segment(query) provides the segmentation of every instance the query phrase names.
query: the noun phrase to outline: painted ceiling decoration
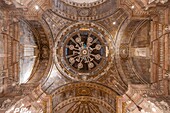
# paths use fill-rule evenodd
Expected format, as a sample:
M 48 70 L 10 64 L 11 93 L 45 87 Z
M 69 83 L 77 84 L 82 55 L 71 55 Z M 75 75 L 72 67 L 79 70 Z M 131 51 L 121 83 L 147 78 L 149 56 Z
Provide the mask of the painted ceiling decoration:
M 169 113 L 170 111 L 170 45 L 170 1 L 166 0 L 75 0 L 0 0 L 0 113 Z

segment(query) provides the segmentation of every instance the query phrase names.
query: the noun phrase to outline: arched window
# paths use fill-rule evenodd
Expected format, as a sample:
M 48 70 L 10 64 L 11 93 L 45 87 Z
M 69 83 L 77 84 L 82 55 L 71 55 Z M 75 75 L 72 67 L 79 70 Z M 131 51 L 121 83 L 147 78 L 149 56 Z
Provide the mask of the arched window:
M 26 83 L 28 80 L 31 74 L 35 63 L 36 57 L 35 51 L 37 47 L 34 36 L 31 30 L 26 23 L 21 23 L 20 26 L 21 35 L 20 40 L 20 83 Z

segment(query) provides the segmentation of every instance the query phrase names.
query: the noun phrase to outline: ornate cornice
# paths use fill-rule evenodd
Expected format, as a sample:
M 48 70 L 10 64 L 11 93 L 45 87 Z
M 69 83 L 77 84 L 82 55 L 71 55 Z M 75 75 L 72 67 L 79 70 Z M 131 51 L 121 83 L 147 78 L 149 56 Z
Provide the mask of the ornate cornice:
M 79 7 L 92 7 L 100 5 L 107 1 L 108 0 L 98 0 L 94 2 L 90 3 L 78 3 L 71 0 L 60 0 L 60 1 L 62 1 L 63 2 L 72 6 Z M 59 0 L 54 0 L 58 2 Z

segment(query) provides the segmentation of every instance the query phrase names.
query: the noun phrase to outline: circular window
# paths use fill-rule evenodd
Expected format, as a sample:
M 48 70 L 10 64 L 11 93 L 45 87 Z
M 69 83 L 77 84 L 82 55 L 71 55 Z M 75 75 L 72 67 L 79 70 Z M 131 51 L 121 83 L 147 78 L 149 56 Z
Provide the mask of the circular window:
M 56 56 L 55 59 L 55 63 L 57 67 L 63 75 L 72 79 L 77 80 L 93 80 L 98 78 L 103 75 L 107 72 L 106 68 L 106 66 L 108 70 L 110 65 L 108 64 L 112 62 L 108 62 L 111 57 L 110 53 L 109 46 L 110 43 L 106 42 L 112 37 L 103 29 L 98 26 L 95 26 L 95 24 L 89 23 L 79 23 L 72 25 L 67 28 L 61 32 L 61 33 L 57 38 L 57 42 L 56 40 L 54 52 Z
M 105 58 L 105 46 L 100 39 L 98 35 L 93 33 L 92 30 L 82 31 L 81 30 L 77 32 L 72 34 L 69 38 L 66 39 L 64 49 L 64 57 L 66 58 L 67 64 L 71 66 L 73 69 L 82 73 L 88 73 L 96 68 L 101 62 L 103 58 L 104 56 Z

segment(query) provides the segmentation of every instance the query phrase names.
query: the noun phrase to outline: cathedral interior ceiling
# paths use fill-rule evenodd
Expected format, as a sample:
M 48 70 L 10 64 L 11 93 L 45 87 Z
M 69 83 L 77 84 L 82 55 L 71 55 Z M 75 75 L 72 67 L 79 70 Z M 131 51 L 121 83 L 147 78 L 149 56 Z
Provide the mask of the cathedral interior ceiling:
M 129 96 L 125 93 L 128 92 L 131 96 L 139 99 L 137 101 L 139 104 L 143 97 L 136 96 L 136 93 L 143 95 L 145 94 L 152 97 L 157 96 L 167 95 L 168 90 L 162 87 L 168 88 L 168 81 L 157 84 L 151 84 L 157 78 L 153 73 L 160 74 L 164 70 L 157 72 L 151 61 L 157 64 L 156 57 L 162 53 L 156 54 L 156 50 L 154 45 L 161 46 L 161 41 L 157 43 L 153 37 L 158 34 L 151 33 L 157 28 L 153 27 L 155 22 L 159 22 L 158 29 L 160 30 L 163 23 L 170 20 L 166 20 L 166 15 L 169 10 L 169 1 L 168 4 L 152 2 L 152 3 L 140 0 L 135 1 L 131 0 L 59 0 L 0 0 L 0 26 L 2 30 L 0 37 L 0 70 L 2 70 L 0 76 L 11 76 L 12 80 L 8 80 L 8 77 L 0 79 L 0 84 L 8 88 L 0 88 L 0 103 L 2 111 L 14 112 L 16 108 L 20 106 L 33 113 L 42 113 L 40 112 L 55 113 L 119 113 L 118 107 L 119 99 L 123 95 Z M 20 55 L 25 53 L 21 53 L 31 49 L 29 47 L 34 48 L 34 52 L 27 55 L 33 54 L 35 61 L 31 67 L 27 58 L 28 70 L 32 69 L 26 83 L 22 84 L 18 83 L 20 79 L 16 76 L 21 75 L 20 69 L 24 69 L 20 65 Z M 22 49 L 21 37 L 29 40 L 33 39 L 28 37 L 34 37 L 34 45 L 28 44 L 26 49 Z M 25 31 L 19 29 L 26 29 L 20 26 L 23 23 L 30 29 Z M 160 14 L 160 17 L 156 15 L 158 10 Z M 9 83 L 17 81 L 16 85 Z M 161 97 L 158 101 L 164 100 Z M 25 32 L 30 32 L 27 36 Z M 10 68 L 11 64 L 16 64 Z M 2 57 L 7 54 L 8 57 Z M 169 67 L 165 65 L 165 69 Z M 151 91 L 155 91 L 154 95 Z M 15 96 L 13 100 L 12 94 Z M 137 104 L 134 104 L 131 109 Z M 154 89 L 160 89 L 159 91 Z M 124 109 L 122 104 L 122 109 Z

